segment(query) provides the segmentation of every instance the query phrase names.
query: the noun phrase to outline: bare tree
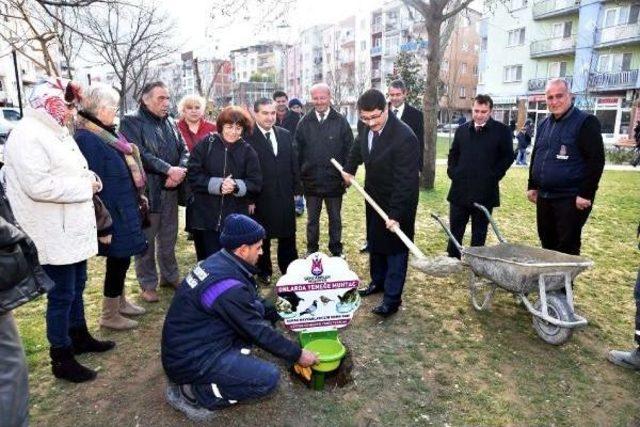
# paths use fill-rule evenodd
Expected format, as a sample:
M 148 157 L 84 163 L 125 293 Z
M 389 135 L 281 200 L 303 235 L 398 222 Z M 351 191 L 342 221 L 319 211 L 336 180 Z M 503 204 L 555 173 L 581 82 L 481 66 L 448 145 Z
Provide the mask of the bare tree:
M 427 71 L 427 81 L 425 95 L 423 99 L 423 104 L 425 124 L 425 146 L 423 172 L 421 176 L 421 185 L 428 190 L 434 188 L 435 180 L 438 98 L 438 86 L 441 66 L 442 54 L 447 44 L 455 26 L 455 17 L 469 5 L 474 0 L 401 0 L 404 4 L 424 18 L 424 29 L 428 36 Z
M 121 95 L 121 111 L 123 115 L 127 109 L 127 98 L 132 97 L 137 100 L 141 89 L 146 82 L 157 77 L 158 70 L 151 67 L 153 63 L 166 57 L 176 51 L 171 42 L 171 36 L 175 26 L 166 13 L 162 11 L 153 3 L 144 3 L 138 6 L 127 6 L 108 4 L 102 4 L 96 7 L 97 11 L 89 16 L 84 16 L 84 23 L 91 37 L 86 42 L 94 48 L 98 58 L 97 63 L 109 66 L 114 74 L 117 87 Z

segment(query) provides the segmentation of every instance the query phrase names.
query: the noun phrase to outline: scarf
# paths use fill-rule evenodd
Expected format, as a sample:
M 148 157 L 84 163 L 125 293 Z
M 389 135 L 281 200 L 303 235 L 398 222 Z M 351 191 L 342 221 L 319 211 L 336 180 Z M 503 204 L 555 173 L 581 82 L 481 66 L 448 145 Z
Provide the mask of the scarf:
M 124 155 L 125 162 L 130 171 L 135 186 L 141 194 L 144 190 L 146 181 L 146 176 L 142 164 L 140 153 L 137 146 L 127 141 L 125 137 L 120 133 L 116 135 L 101 127 L 84 115 L 85 118 L 79 126 L 91 132 L 97 136 L 108 145 Z

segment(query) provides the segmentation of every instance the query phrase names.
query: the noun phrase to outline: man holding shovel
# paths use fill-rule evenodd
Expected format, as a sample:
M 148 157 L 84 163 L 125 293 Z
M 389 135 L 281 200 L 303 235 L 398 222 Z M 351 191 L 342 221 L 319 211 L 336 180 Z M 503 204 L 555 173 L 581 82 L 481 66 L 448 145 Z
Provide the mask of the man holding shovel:
M 373 309 L 373 313 L 386 318 L 395 313 L 402 302 L 401 297 L 408 265 L 408 249 L 393 230 L 399 228 L 411 239 L 413 239 L 419 187 L 419 175 L 417 159 L 419 155 L 419 143 L 411 129 L 394 115 L 389 113 L 385 97 L 379 90 L 371 89 L 361 94 L 357 104 L 360 116 L 358 127 L 358 136 L 352 148 L 343 172 L 343 178 L 348 186 L 353 180 L 359 165 L 364 163 L 366 169 L 365 190 L 388 215 L 389 220 L 382 219 L 368 203 L 366 209 L 367 239 L 369 246 L 371 283 L 359 293 L 363 296 L 384 292 L 382 303 Z

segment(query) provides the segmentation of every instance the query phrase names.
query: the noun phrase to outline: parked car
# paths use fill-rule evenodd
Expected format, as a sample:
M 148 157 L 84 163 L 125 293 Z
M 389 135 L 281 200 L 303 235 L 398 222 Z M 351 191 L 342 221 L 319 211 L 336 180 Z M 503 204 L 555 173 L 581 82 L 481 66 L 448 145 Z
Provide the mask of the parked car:
M 459 124 L 457 123 L 444 123 L 446 124 L 442 124 L 438 125 L 438 131 L 443 132 L 454 132 L 459 126 Z
M 9 134 L 21 117 L 19 110 L 15 108 L 7 107 L 0 108 L 2 113 L 0 116 L 0 165 L 3 160 L 4 146 Z

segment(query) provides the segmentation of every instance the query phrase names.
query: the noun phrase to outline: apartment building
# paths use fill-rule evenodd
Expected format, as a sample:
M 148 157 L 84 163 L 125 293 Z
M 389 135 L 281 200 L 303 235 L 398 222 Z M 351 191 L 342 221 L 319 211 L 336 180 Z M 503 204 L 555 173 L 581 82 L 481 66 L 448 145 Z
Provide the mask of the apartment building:
M 604 142 L 614 142 L 629 135 L 635 121 L 640 119 L 637 106 L 640 84 L 640 24 L 638 19 L 640 4 L 634 1 L 584 0 L 544 0 L 530 3 L 525 0 L 511 0 L 507 6 L 484 15 L 481 30 L 480 79 L 478 90 L 492 94 L 496 103 L 496 118 L 506 121 L 517 120 L 520 124 L 527 117 L 538 123 L 547 113 L 543 89 L 550 78 L 561 77 L 566 79 L 576 97 L 575 105 L 594 114 L 601 120 Z

